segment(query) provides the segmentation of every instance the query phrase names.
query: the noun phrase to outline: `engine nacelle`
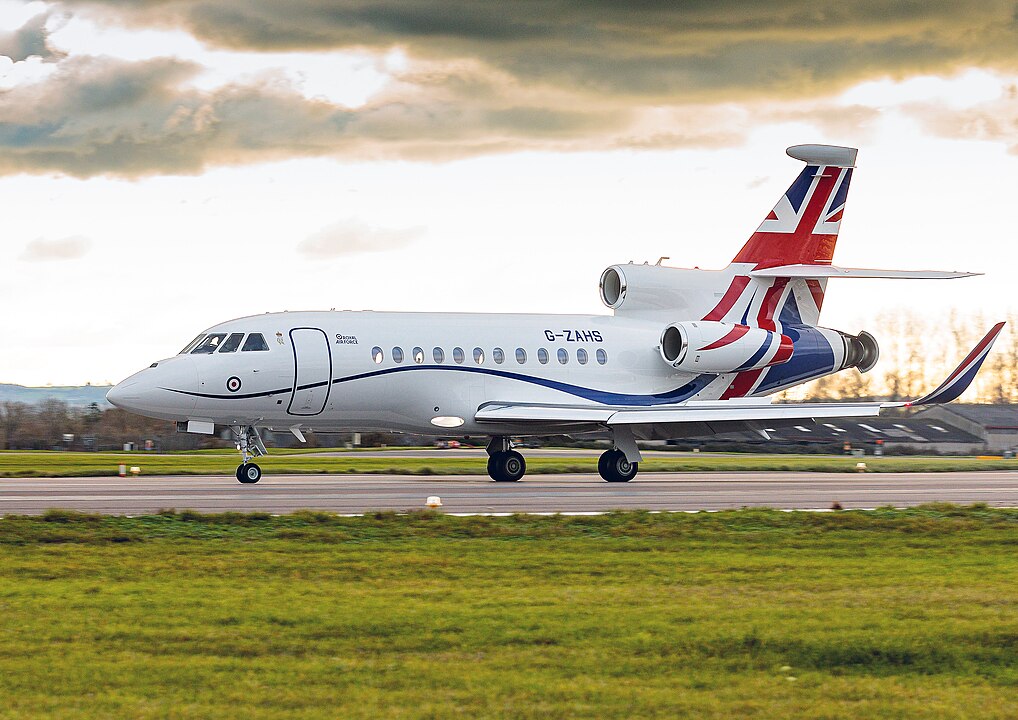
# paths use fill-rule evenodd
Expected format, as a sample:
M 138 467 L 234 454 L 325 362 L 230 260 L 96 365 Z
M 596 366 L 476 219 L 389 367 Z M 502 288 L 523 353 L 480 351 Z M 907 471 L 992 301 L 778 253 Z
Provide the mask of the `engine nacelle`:
M 655 265 L 612 265 L 602 273 L 600 281 L 600 293 L 602 301 L 618 315 L 637 318 L 667 320 L 676 317 L 703 317 L 717 301 L 715 294 L 719 287 L 727 287 L 734 276 L 727 270 L 723 271 L 675 268 Z
M 791 338 L 783 334 L 744 325 L 712 321 L 689 321 L 670 324 L 661 335 L 660 350 L 664 362 L 679 370 L 697 373 L 729 373 L 762 368 L 787 362 L 793 354 L 793 342 Z

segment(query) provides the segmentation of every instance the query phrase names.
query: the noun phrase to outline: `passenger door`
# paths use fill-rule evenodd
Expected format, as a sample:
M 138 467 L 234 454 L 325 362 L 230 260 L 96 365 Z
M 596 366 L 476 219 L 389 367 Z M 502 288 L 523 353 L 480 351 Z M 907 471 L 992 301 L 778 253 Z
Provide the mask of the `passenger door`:
M 331 390 L 332 370 L 331 348 L 326 333 L 318 328 L 295 328 L 289 332 L 294 355 L 294 382 L 291 400 L 287 410 L 289 414 L 299 416 L 312 416 L 322 413 L 326 405 Z

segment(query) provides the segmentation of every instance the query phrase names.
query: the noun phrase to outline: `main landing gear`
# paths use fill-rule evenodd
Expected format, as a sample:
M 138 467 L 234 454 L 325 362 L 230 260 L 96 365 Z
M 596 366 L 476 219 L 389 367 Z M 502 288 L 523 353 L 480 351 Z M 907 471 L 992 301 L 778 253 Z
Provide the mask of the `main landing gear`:
M 524 457 L 518 452 L 512 449 L 508 437 L 497 436 L 492 438 L 487 447 L 489 457 L 487 465 L 487 472 L 492 479 L 497 482 L 518 482 L 526 472 L 526 463 Z
M 624 427 L 613 432 L 613 442 L 616 446 L 600 455 L 598 462 L 598 472 L 606 482 L 628 482 L 637 475 L 639 463 L 642 458 L 632 433 Z M 516 482 L 522 478 L 526 471 L 526 461 L 520 453 L 512 449 L 509 438 L 502 436 L 494 436 L 486 448 L 489 456 L 487 467 L 488 474 L 495 482 Z
M 633 479 L 638 471 L 639 462 L 630 462 L 623 451 L 614 448 L 603 453 L 598 459 L 598 471 L 601 477 L 608 482 L 627 482 Z
M 258 465 L 248 461 L 252 457 L 266 455 L 267 451 L 256 428 L 250 425 L 245 427 L 235 426 L 232 430 L 236 438 L 236 446 L 242 457 L 242 464 L 237 467 L 236 476 L 239 482 L 246 484 L 256 483 L 261 479 L 262 473 Z

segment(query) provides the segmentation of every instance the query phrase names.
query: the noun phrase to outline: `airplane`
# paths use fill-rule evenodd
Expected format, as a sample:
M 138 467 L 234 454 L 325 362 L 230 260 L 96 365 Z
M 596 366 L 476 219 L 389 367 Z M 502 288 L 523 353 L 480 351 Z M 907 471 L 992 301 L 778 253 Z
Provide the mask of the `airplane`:
M 880 357 L 876 339 L 866 331 L 855 335 L 818 325 L 828 280 L 843 278 L 948 279 L 973 276 L 966 272 L 845 268 L 831 265 L 858 150 L 826 145 L 795 145 L 786 154 L 806 165 L 727 267 L 720 270 L 681 269 L 655 263 L 611 265 L 600 275 L 599 292 L 611 315 L 504 314 L 347 311 L 269 313 L 227 321 L 203 331 L 176 356 L 156 362 L 113 387 L 106 396 L 113 405 L 138 414 L 177 422 L 177 431 L 213 434 L 217 425 L 231 427 L 242 459 L 235 476 L 242 483 L 258 483 L 262 470 L 251 460 L 267 453 L 259 430 L 288 430 L 304 443 L 304 431 L 392 431 L 438 436 L 488 436 L 488 475 L 497 482 L 516 482 L 526 474 L 526 460 L 513 446 L 513 437 L 608 433 L 613 446 L 599 457 L 598 472 L 606 482 L 628 482 L 636 476 L 642 456 L 636 440 L 694 437 L 749 429 L 767 438 L 767 428 L 835 418 L 876 416 L 882 408 L 944 403 L 955 399 L 969 386 L 1004 324 L 995 325 L 937 390 L 909 402 L 772 403 L 767 395 L 852 367 L 865 374 Z

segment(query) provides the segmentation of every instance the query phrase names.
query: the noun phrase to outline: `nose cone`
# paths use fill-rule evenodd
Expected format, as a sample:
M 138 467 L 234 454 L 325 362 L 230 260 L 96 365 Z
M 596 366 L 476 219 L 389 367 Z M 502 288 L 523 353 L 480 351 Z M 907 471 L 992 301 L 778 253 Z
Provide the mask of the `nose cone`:
M 139 384 L 132 377 L 112 387 L 107 393 L 106 396 L 107 401 L 119 408 L 127 410 L 132 410 L 132 401 L 137 402 L 140 398 L 136 391 L 132 390 Z
M 189 417 L 195 406 L 195 393 L 198 389 L 197 371 L 191 358 L 185 356 L 162 361 L 131 376 L 109 390 L 106 397 L 111 404 L 124 410 L 149 417 L 172 420 L 183 420 Z

